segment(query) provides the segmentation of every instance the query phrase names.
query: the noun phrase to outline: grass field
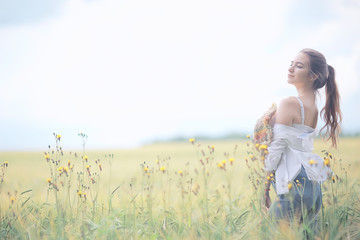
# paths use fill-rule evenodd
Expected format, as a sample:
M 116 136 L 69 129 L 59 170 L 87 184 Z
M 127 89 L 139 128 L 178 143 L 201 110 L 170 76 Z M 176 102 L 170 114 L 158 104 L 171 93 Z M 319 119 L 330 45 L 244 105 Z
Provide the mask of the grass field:
M 280 224 L 270 219 L 262 207 L 262 180 L 253 172 L 260 169 L 260 161 L 250 161 L 251 156 L 257 154 L 248 140 L 228 140 L 230 141 L 161 143 L 148 145 L 135 149 L 99 151 L 71 151 L 60 149 L 61 141 L 56 141 L 50 149 L 46 149 L 42 152 L 0 152 L 0 159 L 3 181 L 0 186 L 0 229 L 0 238 L 11 239 L 15 238 L 28 239 L 48 238 L 53 239 L 143 239 L 195 239 L 269 239 L 275 237 L 279 239 L 301 239 L 308 228 L 308 224 L 295 222 Z M 310 238 L 325 239 L 360 239 L 359 171 L 360 167 L 358 153 L 360 146 L 360 138 L 341 138 L 338 150 L 328 149 L 329 144 L 316 139 L 314 152 L 324 157 L 323 149 L 332 153 L 331 165 L 336 178 L 323 184 L 323 205 L 318 232 L 309 234 Z M 272 190 L 271 197 L 276 198 Z M 245 159 L 249 160 L 247 165 Z

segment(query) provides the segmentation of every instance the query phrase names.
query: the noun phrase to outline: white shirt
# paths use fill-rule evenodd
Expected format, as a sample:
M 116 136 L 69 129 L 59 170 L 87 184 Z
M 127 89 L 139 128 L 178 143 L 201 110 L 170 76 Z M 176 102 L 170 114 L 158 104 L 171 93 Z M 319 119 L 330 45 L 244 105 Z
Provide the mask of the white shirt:
M 294 180 L 301 170 L 302 165 L 305 169 L 309 180 L 317 181 L 321 182 L 331 177 L 332 172 L 329 166 L 325 166 L 323 158 L 316 154 L 312 153 L 313 149 L 313 139 L 317 134 L 316 130 L 303 124 L 294 124 L 291 126 L 280 124 L 275 124 L 273 128 L 273 139 L 268 148 L 268 154 L 265 160 L 265 171 L 275 171 L 276 189 L 277 194 L 284 194 L 289 192 L 288 185 L 290 181 Z

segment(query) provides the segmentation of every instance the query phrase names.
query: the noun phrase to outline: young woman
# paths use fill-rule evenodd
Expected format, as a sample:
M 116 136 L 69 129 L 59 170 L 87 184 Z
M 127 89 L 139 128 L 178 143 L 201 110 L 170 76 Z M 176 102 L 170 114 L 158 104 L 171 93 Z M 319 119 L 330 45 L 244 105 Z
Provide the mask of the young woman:
M 342 115 L 339 104 L 339 95 L 335 79 L 334 68 L 327 64 L 325 57 L 317 51 L 310 49 L 303 49 L 293 60 L 288 71 L 288 83 L 294 85 L 298 93 L 298 97 L 289 97 L 281 101 L 275 116 L 275 123 L 273 127 L 273 139 L 268 148 L 268 155 L 265 160 L 265 170 L 270 173 L 275 173 L 275 180 L 277 199 L 271 204 L 269 193 L 270 183 L 265 186 L 265 202 L 270 214 L 277 219 L 289 217 L 299 216 L 301 222 L 305 217 L 316 223 L 316 216 L 320 209 L 322 200 L 320 182 L 332 177 L 329 163 L 319 156 L 312 153 L 313 147 L 313 137 L 317 135 L 318 109 L 316 103 L 316 97 L 318 90 L 325 86 L 326 90 L 326 103 L 320 113 L 326 125 L 321 130 L 326 129 L 325 136 L 332 140 L 332 146 L 336 148 Z

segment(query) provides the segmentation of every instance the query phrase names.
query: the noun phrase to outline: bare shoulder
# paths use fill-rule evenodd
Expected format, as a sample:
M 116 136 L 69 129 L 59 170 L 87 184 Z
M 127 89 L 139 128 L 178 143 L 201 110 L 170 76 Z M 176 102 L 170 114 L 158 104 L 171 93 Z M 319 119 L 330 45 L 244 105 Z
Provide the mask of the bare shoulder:
M 284 109 L 288 109 L 288 108 L 292 109 L 297 106 L 299 105 L 299 103 L 297 99 L 295 98 L 297 97 L 290 96 L 292 97 L 288 97 L 281 100 L 279 104 L 279 111 L 282 107 Z
M 276 116 L 276 123 L 278 123 L 286 125 L 292 125 L 294 118 L 295 115 L 297 111 L 297 108 L 299 104 L 297 99 L 295 98 L 297 97 L 288 97 L 283 99 L 282 99 L 279 104 L 278 109 Z

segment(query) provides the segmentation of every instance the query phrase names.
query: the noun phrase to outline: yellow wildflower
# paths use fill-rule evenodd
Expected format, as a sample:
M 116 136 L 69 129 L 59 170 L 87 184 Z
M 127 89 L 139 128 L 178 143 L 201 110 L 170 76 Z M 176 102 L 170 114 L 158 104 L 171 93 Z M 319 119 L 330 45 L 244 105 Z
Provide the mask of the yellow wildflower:
M 148 172 L 149 169 L 146 167 L 144 167 L 144 172 Z
M 224 166 L 226 164 L 226 160 L 223 160 L 222 163 Z
M 289 190 L 293 187 L 291 183 L 290 184 L 289 182 L 288 187 Z
M 245 137 L 249 139 L 250 137 L 250 135 L 248 135 Z
M 311 165 L 315 164 L 315 161 L 313 160 L 309 160 L 309 164 Z
M 333 182 L 334 184 L 335 182 L 335 177 L 333 175 L 332 178 L 331 178 Z
M 223 167 L 222 163 L 218 163 L 218 167 L 220 168 L 224 168 Z
M 260 160 L 264 161 L 266 159 L 264 158 L 266 157 L 262 156 L 261 155 Z
M 79 190 L 77 193 L 80 198 L 82 196 L 82 192 Z
M 254 156 L 253 155 L 249 155 L 250 159 L 254 159 Z
M 89 159 L 87 158 L 89 157 L 85 156 L 82 158 L 87 161 Z
M 86 169 L 88 169 L 89 171 L 90 165 L 86 165 Z
M 269 176 L 267 176 L 267 179 L 270 180 L 272 178 Z
M 50 178 L 48 178 L 47 181 L 49 183 L 51 183 L 52 179 Z
M 161 171 L 164 173 L 165 171 L 165 167 L 161 167 L 160 170 Z
M 183 176 L 181 175 L 183 175 L 183 171 L 181 170 L 178 171 L 179 175 Z
M 51 155 L 47 154 L 43 157 L 45 157 L 45 159 L 49 160 L 50 158 L 50 156 Z
M 261 145 L 258 144 L 256 144 L 255 147 L 257 148 Z
M 190 143 L 194 144 L 195 140 L 194 138 L 190 138 L 189 141 Z
M 330 162 L 330 159 L 329 158 L 325 158 L 324 163 L 325 166 L 329 166 Z
M 272 173 L 271 172 L 270 177 L 273 177 L 275 175 Z
M 267 145 L 262 144 L 261 146 L 260 144 L 260 149 L 265 149 L 263 150 L 267 149 Z
M 60 173 L 62 171 L 62 167 L 58 167 L 57 171 L 58 170 Z
M 5 167 L 8 167 L 8 161 L 5 161 L 4 164 Z
M 59 140 L 61 139 L 61 135 L 59 134 L 55 137 Z
M 14 203 L 16 199 L 15 196 L 11 196 L 10 199 L 11 203 L 13 204 Z

